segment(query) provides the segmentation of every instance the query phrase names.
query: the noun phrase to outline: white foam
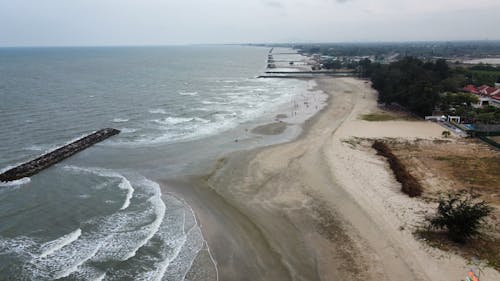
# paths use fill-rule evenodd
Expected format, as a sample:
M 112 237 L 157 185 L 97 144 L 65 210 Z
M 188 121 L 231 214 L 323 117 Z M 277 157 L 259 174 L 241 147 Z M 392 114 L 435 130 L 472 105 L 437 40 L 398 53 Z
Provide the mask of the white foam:
M 165 215 L 166 207 L 161 197 L 161 190 L 159 185 L 155 182 L 151 181 L 145 178 L 142 183 L 150 187 L 151 187 L 154 194 L 148 201 L 152 204 L 156 217 L 154 221 L 148 226 L 149 234 L 141 242 L 137 243 L 134 250 L 129 253 L 129 254 L 122 258 L 122 260 L 126 260 L 136 255 L 137 250 L 146 244 L 158 231 Z
M 116 118 L 112 120 L 112 122 L 117 123 L 122 123 L 130 121 L 128 120 L 130 119 L 122 118 Z
M 188 122 L 192 120 L 192 118 L 174 117 L 168 116 L 170 117 L 165 118 L 161 120 L 153 120 L 153 122 L 158 123 L 164 125 L 174 125 L 183 123 Z
M 165 143 L 188 141 L 214 135 L 236 127 L 240 124 L 263 117 L 273 119 L 277 113 L 282 113 L 283 108 L 288 109 L 289 101 L 302 99 L 306 96 L 318 95 L 310 91 L 315 86 L 315 82 L 297 81 L 291 82 L 285 79 L 271 80 L 248 79 L 240 84 L 236 84 L 225 90 L 224 85 L 211 91 L 212 94 L 205 99 L 199 99 L 192 111 L 206 111 L 210 117 L 204 116 L 194 116 L 190 117 L 172 116 L 162 119 L 151 120 L 152 124 L 149 131 L 144 131 L 144 134 L 136 136 L 132 139 L 124 139 L 113 141 L 111 145 L 128 146 L 141 146 Z M 305 119 L 314 114 L 314 110 L 318 111 L 320 106 L 315 105 L 302 112 L 302 116 L 307 115 Z M 304 120 L 295 118 L 294 123 L 299 123 Z
M 196 121 L 199 122 L 206 124 L 206 123 L 210 123 L 211 121 L 207 119 L 199 117 L 192 118 Z
M 149 113 L 154 114 L 167 114 L 167 112 L 163 109 L 151 109 L 150 108 Z
M 41 246 L 41 249 L 42 253 L 38 257 L 43 258 L 59 250 L 65 246 L 73 242 L 78 239 L 81 235 L 82 231 L 81 229 L 78 229 L 57 239 L 46 243 Z
M 145 178 L 133 176 L 131 180 L 137 190 L 137 206 L 108 215 L 96 218 L 81 223 L 82 227 L 59 238 L 41 245 L 30 238 L 6 242 L 0 239 L 0 252 L 11 252 L 15 251 L 22 254 L 23 260 L 23 278 L 30 280 L 50 280 L 67 277 L 80 280 L 103 280 L 106 276 L 102 269 L 95 266 L 95 262 L 123 261 L 131 259 L 130 264 L 134 265 L 138 262 L 145 265 L 138 272 L 133 268 L 109 268 L 117 278 L 134 276 L 134 280 L 184 280 L 176 277 L 185 276 L 203 245 L 202 235 L 192 212 L 187 209 L 185 203 L 174 197 L 166 196 L 167 206 L 162 199 L 161 189 L 158 184 Z M 69 166 L 64 169 L 83 172 L 106 174 L 107 171 Z M 141 247 L 146 247 L 147 255 L 136 256 L 138 251 Z M 186 215 L 188 219 L 189 229 L 185 229 L 186 223 Z M 171 275 L 176 278 L 170 279 Z
M 129 181 L 124 177 L 120 175 L 121 181 L 119 185 L 120 188 L 127 191 L 126 198 L 120 210 L 123 210 L 129 207 L 131 198 L 132 198 L 134 191 L 134 189 Z
M 104 169 L 92 168 L 87 168 L 72 166 L 65 166 L 62 168 L 69 170 L 73 170 L 73 171 L 90 173 L 105 177 L 119 178 L 121 181 L 119 184 L 119 188 L 127 191 L 125 200 L 120 210 L 123 210 L 129 207 L 131 198 L 133 197 L 134 189 L 129 180 L 121 174 L 116 172 Z
M 168 194 L 171 195 L 182 203 L 184 207 L 183 232 L 185 237 L 186 237 L 181 249 L 180 249 L 174 253 L 176 254 L 166 260 L 161 262 L 160 266 L 166 266 L 162 275 L 165 280 L 184 280 L 187 274 L 191 268 L 199 252 L 205 247 L 214 266 L 216 276 L 216 280 L 218 280 L 218 271 L 217 264 L 211 253 L 207 243 L 203 236 L 194 212 L 192 208 L 181 198 L 177 197 L 172 194 Z
M 28 237 L 22 236 L 17 237 L 13 239 L 8 238 L 4 238 L 0 236 L 0 253 L 13 253 L 17 255 L 30 258 L 36 256 L 34 252 L 36 251 L 36 247 L 37 243 L 32 239 Z
M 0 173 L 3 173 L 22 164 L 24 163 L 20 162 L 19 163 L 11 165 L 9 165 L 1 169 L 0 168 Z
M 202 104 L 209 105 L 226 105 L 230 103 L 225 102 L 220 102 L 214 101 L 205 100 L 201 101 Z
M 104 280 L 105 276 L 106 278 L 106 273 L 102 273 L 102 274 L 94 279 L 94 281 L 100 281 Z
M 196 255 L 190 255 L 191 247 L 185 248 L 187 240 L 188 242 L 188 237 L 184 231 L 186 209 L 181 201 L 174 197 L 168 197 L 168 206 L 175 209 L 169 209 L 168 216 L 166 216 L 160 226 L 159 230 L 155 235 L 155 241 L 162 241 L 161 246 L 158 246 L 148 243 L 147 247 L 153 247 L 159 250 L 159 257 L 153 257 L 149 263 L 152 267 L 151 269 L 137 276 L 136 275 L 136 280 L 161 280 L 165 279 L 170 280 L 184 280 L 177 277 L 183 275 L 184 271 L 189 269 L 189 265 L 185 259 L 179 260 L 174 269 L 177 272 L 182 271 L 182 274 L 175 274 L 176 278 L 169 278 L 172 276 L 165 276 L 168 269 L 174 260 L 178 259 L 181 254 L 187 254 L 190 261 L 194 260 Z M 182 215 L 181 220 L 178 219 L 180 212 Z
M 20 186 L 28 183 L 32 180 L 28 177 L 25 177 L 18 180 L 11 181 L 7 182 L 1 182 L 0 180 L 0 187 L 9 187 Z
M 24 148 L 24 150 L 35 151 L 42 151 L 47 149 L 46 147 L 38 145 L 31 145 L 31 146 Z
M 197 96 L 198 94 L 198 92 L 179 92 L 179 95 L 186 96 Z
M 102 246 L 102 243 L 99 243 L 94 249 L 94 250 L 89 253 L 89 254 L 78 260 L 70 267 L 65 269 L 57 274 L 54 278 L 54 279 L 58 279 L 62 278 L 67 277 L 74 272 L 78 270 L 78 266 L 79 267 L 94 256 L 96 255 L 96 254 Z
M 128 133 L 133 133 L 137 131 L 137 129 L 129 128 L 122 128 L 120 129 L 121 133 L 127 134 Z

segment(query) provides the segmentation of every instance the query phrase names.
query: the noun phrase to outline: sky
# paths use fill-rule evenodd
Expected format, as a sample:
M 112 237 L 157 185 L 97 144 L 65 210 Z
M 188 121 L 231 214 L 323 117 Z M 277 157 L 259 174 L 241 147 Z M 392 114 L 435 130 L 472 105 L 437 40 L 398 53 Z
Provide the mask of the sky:
M 74 46 L 159 45 L 239 43 L 343 42 L 432 41 L 465 40 L 500 40 L 500 0 L 0 0 L 0 46 Z

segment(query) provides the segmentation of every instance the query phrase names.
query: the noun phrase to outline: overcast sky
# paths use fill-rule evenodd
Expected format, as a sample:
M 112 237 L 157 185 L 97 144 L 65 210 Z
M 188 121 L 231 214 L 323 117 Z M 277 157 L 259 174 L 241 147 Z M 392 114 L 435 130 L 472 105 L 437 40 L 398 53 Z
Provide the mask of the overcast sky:
M 500 39 L 500 0 L 0 0 L 0 46 L 113 45 L 153 45 L 223 43 L 294 42 L 341 42 L 445 40 Z

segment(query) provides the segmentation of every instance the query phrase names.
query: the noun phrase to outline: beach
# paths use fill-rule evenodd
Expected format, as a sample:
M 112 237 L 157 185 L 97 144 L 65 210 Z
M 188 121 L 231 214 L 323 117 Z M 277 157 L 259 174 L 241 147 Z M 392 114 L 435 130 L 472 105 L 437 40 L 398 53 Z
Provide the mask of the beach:
M 383 125 L 360 120 L 360 115 L 377 111 L 376 94 L 368 82 L 353 78 L 317 78 L 317 88 L 328 94 L 328 105 L 312 118 L 304 121 L 302 134 L 295 140 L 266 147 L 234 152 L 214 161 L 212 170 L 206 174 L 162 181 L 163 193 L 173 192 L 184 198 L 193 209 L 217 267 L 217 272 L 210 276 L 215 280 L 459 280 L 464 278 L 469 266 L 463 258 L 427 246 L 412 234 L 415 227 L 433 205 L 418 199 L 411 199 L 402 193 L 386 162 L 371 150 L 354 147 L 351 141 L 354 137 L 363 138 L 440 139 L 443 129 L 436 124 L 420 121 L 387 121 Z M 267 126 L 256 127 L 255 132 L 270 134 L 282 132 L 284 124 L 274 123 Z M 498 280 L 498 271 L 485 268 L 481 280 Z M 207 261 L 207 255 L 198 255 L 197 262 Z M 212 280 L 206 277 L 192 280 Z

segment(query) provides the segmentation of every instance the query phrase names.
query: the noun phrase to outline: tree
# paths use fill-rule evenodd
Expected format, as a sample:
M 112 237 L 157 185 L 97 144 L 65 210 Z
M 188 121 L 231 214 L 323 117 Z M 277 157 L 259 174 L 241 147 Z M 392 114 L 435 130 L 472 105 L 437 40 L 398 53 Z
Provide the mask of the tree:
M 471 192 L 462 192 L 456 193 L 448 193 L 446 197 L 441 196 L 438 201 L 439 203 L 437 213 L 434 217 L 428 218 L 431 227 L 438 229 L 446 229 L 449 238 L 454 241 L 460 243 L 465 243 L 468 238 L 478 234 L 481 226 L 484 222 L 484 219 L 492 212 L 493 208 L 484 201 L 477 201 L 478 195 L 474 194 Z
M 448 78 L 449 72 L 445 61 L 441 61 L 435 64 L 432 62 L 425 63 L 418 59 L 411 57 L 406 57 L 401 60 L 384 66 L 373 64 L 370 68 L 370 75 L 373 87 L 379 91 L 379 101 L 388 104 L 393 103 L 397 103 L 422 116 L 431 114 L 434 109 L 439 102 L 439 93 L 441 81 Z
M 323 67 L 326 69 L 338 69 L 342 68 L 342 62 L 340 60 L 336 60 L 330 59 L 324 62 L 323 63 Z

